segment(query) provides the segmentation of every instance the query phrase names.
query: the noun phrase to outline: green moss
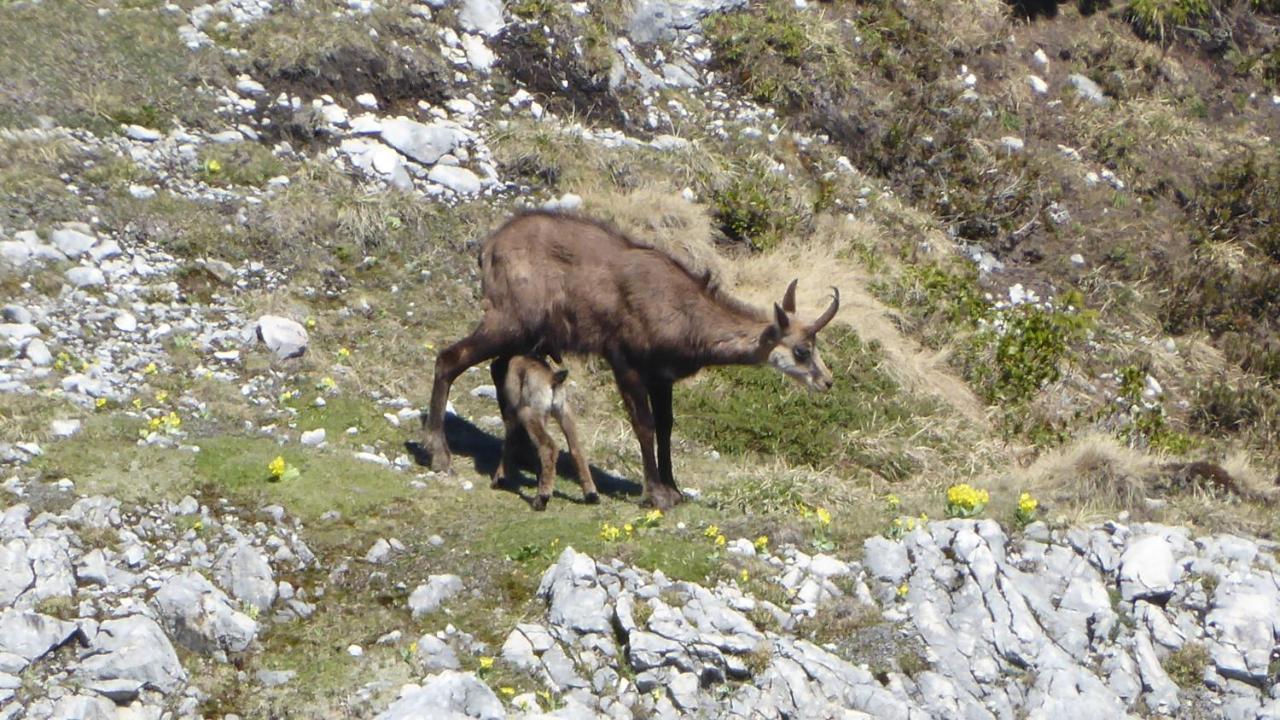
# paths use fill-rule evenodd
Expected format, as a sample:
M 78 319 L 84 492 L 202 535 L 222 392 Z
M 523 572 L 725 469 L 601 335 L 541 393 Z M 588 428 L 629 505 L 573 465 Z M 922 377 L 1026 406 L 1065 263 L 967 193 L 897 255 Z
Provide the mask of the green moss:
M 1210 656 L 1207 648 L 1201 643 L 1188 642 L 1181 648 L 1172 652 L 1167 656 L 1162 664 L 1169 676 L 1181 689 L 1192 689 L 1198 687 L 1203 683 L 1203 672 L 1210 662 Z

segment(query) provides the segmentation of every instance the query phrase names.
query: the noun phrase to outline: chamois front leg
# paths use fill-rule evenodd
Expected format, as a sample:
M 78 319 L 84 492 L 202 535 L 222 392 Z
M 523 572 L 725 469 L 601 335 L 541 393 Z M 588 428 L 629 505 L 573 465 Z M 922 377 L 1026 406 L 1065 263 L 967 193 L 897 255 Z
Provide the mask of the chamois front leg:
M 451 464 L 451 457 L 444 434 L 444 419 L 451 385 L 462 372 L 488 359 L 505 354 L 505 342 L 501 340 L 490 317 L 486 316 L 478 328 L 468 336 L 441 351 L 436 359 L 430 404 L 428 413 L 423 419 L 423 445 L 431 457 L 431 470 L 438 472 L 449 471 Z
M 646 387 L 638 371 L 631 367 L 622 358 L 614 358 L 612 363 L 616 381 L 629 414 L 633 429 L 639 443 L 644 473 L 644 484 L 640 502 L 642 506 L 652 505 L 663 510 L 669 509 L 674 503 L 669 494 L 662 490 L 654 453 L 655 425 Z
M 518 410 L 519 420 L 537 446 L 540 462 L 537 494 L 531 504 L 534 511 L 544 511 L 551 497 L 554 489 L 556 467 L 556 449 L 553 440 L 547 431 L 541 417 L 531 408 L 523 407 Z
M 567 446 L 573 459 L 578 477 L 583 490 L 585 502 L 589 504 L 599 503 L 599 496 L 588 464 L 580 444 L 574 419 L 566 406 L 554 411 L 554 415 L 565 437 Z
M 672 383 L 664 381 L 656 381 L 649 384 L 649 395 L 655 422 L 657 460 L 659 477 L 664 488 L 663 492 L 669 496 L 669 504 L 674 505 L 683 501 L 683 495 L 679 490 L 674 479 L 671 455 L 671 434 L 673 427 L 673 408 Z

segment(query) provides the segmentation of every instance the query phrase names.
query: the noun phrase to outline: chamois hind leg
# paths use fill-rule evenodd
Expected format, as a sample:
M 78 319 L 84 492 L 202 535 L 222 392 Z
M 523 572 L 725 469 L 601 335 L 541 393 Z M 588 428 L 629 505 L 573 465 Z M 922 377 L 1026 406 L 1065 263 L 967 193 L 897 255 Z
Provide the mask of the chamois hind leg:
M 503 337 L 496 316 L 486 315 L 477 328 L 468 336 L 444 349 L 437 355 L 429 411 L 423 419 L 423 445 L 431 457 L 431 470 L 438 472 L 448 471 L 451 464 L 451 457 L 444 434 L 444 418 L 450 389 L 453 382 L 462 372 L 488 359 L 502 355 L 510 355 L 511 340 Z
M 654 453 L 654 420 L 646 387 L 640 374 L 621 357 L 611 357 L 611 363 L 619 390 L 629 414 L 633 429 L 639 443 L 644 471 L 644 488 L 639 503 L 644 506 L 652 505 L 664 510 L 669 509 L 675 502 L 670 494 L 664 490 L 659 478 Z
M 583 490 L 585 502 L 592 504 L 599 503 L 599 495 L 577 434 L 576 426 L 573 416 L 566 406 L 552 412 L 556 419 L 565 437 L 566 443 L 574 462 L 577 474 Z
M 519 420 L 537 445 L 541 465 L 539 469 L 537 494 L 532 502 L 532 508 L 536 511 L 543 511 L 551 497 L 554 487 L 556 470 L 555 465 L 556 449 L 553 440 L 547 431 L 541 417 L 531 408 L 523 407 L 518 410 Z
M 649 383 L 648 390 L 655 423 L 656 447 L 658 474 L 664 491 L 670 498 L 670 505 L 678 504 L 683 501 L 683 494 L 678 490 L 674 477 L 671 456 L 671 434 L 673 426 L 672 383 L 663 381 Z

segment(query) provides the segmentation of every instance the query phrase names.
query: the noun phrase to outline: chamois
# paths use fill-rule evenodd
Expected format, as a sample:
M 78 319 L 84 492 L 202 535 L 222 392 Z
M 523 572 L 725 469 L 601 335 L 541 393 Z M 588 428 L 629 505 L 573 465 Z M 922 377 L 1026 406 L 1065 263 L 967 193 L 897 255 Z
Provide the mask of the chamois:
M 523 428 L 536 445 L 541 465 L 539 473 L 537 494 L 531 503 L 535 511 L 544 510 L 554 488 L 556 447 L 547 429 L 549 417 L 553 417 L 562 429 L 587 503 L 598 503 L 598 494 L 577 436 L 574 419 L 567 401 L 564 383 L 569 372 L 565 369 L 555 371 L 542 359 L 521 355 L 510 359 L 503 386 L 497 389 L 503 400 L 505 434 L 499 467 L 493 473 L 491 488 L 500 487 L 504 473 L 507 480 L 514 479 L 518 474 L 513 440 L 519 437 L 518 432 Z
M 816 391 L 828 391 L 834 379 L 817 352 L 816 334 L 832 320 L 840 305 L 838 288 L 828 308 L 810 324 L 796 318 L 794 279 L 770 314 L 727 297 L 715 285 L 660 250 L 637 243 L 604 224 L 570 214 L 534 211 L 517 214 L 484 241 L 480 254 L 483 317 L 472 333 L 437 354 L 429 412 L 424 418 L 423 441 L 434 471 L 447 470 L 452 462 L 444 435 L 444 413 L 452 381 L 468 368 L 490 359 L 494 385 L 502 388 L 511 358 L 521 354 L 560 356 L 569 353 L 600 356 L 610 364 L 640 446 L 645 478 L 641 503 L 667 509 L 683 500 L 673 477 L 670 452 L 673 383 L 709 365 L 767 364 Z

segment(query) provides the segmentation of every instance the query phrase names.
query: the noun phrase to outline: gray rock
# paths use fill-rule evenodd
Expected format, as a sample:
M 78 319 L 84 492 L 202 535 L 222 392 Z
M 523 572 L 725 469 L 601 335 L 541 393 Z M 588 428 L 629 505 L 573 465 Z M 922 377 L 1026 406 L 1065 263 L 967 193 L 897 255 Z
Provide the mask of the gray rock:
M 137 125 L 132 124 L 125 127 L 125 135 L 131 139 L 143 142 L 155 142 L 162 139 L 163 135 L 155 130 Z
M 50 431 L 55 437 L 66 438 L 73 436 L 79 432 L 82 424 L 79 419 L 59 419 L 50 422 Z
M 1105 95 L 1100 87 L 1092 80 L 1086 76 L 1079 74 L 1071 74 L 1068 79 L 1080 96 L 1093 103 L 1104 106 L 1108 104 L 1109 100 Z
M 95 263 L 99 263 L 122 254 L 122 249 L 116 241 L 111 239 L 107 239 L 100 242 L 89 250 L 89 254 L 91 258 Z
M 0 241 L 0 259 L 9 265 L 18 268 L 25 267 L 32 259 L 32 248 L 25 243 L 14 241 Z
M 311 447 L 318 447 L 325 443 L 326 435 L 326 431 L 323 427 L 301 433 L 300 440 L 301 444 Z
M 427 583 L 418 586 L 411 594 L 408 600 L 408 605 L 414 618 L 418 618 L 436 611 L 445 603 L 463 590 L 463 584 L 461 578 L 455 575 L 430 575 Z
M 199 502 L 193 497 L 189 495 L 185 495 L 179 502 L 175 509 L 175 514 L 182 516 L 196 515 L 199 511 Z
M 0 653 L 9 653 L 22 658 L 28 663 L 33 662 L 74 639 L 86 640 L 76 624 L 30 611 L 8 609 L 0 612 Z
M 444 155 L 450 152 L 465 140 L 465 133 L 455 126 L 442 123 L 427 125 L 402 117 L 397 117 L 383 121 L 380 137 L 383 141 L 411 159 L 423 164 L 430 165 L 435 163 Z
M 58 250 L 71 259 L 75 259 L 88 252 L 93 245 L 97 242 L 97 238 L 81 231 L 69 228 L 62 228 L 51 232 L 50 241 Z
M 8 304 L 0 308 L 0 317 L 5 323 L 26 324 L 31 324 L 34 320 L 32 313 L 23 306 L 15 304 Z
M 1260 686 L 1267 681 L 1270 656 L 1280 634 L 1280 603 L 1275 576 L 1267 577 L 1259 573 L 1252 573 L 1234 582 L 1222 584 L 1215 594 L 1213 608 L 1204 619 L 1206 630 L 1213 641 L 1210 645 L 1211 656 L 1218 672 L 1225 677 Z
M 487 36 L 495 35 L 504 28 L 503 11 L 504 3 L 500 0 L 460 0 L 460 5 L 458 9 L 458 23 L 465 30 Z
M 246 541 L 242 540 L 233 547 L 222 551 L 214 566 L 215 577 L 220 585 L 234 598 L 260 611 L 267 611 L 276 599 L 277 587 L 271 566 L 262 551 Z
M 34 325 L 27 323 L 4 323 L 0 325 L 0 339 L 13 340 L 21 340 L 29 338 L 33 338 L 40 335 L 40 330 Z
M 634 41 L 641 44 L 672 39 L 678 30 L 689 30 L 697 27 L 702 18 L 712 13 L 744 8 L 748 5 L 746 0 L 641 0 L 634 5 L 628 24 L 628 35 Z
M 93 695 L 76 694 L 63 696 L 54 706 L 50 720 L 116 720 L 117 716 L 115 703 L 104 697 Z
M 289 683 L 298 673 L 293 670 L 259 670 L 255 676 L 259 683 L 268 688 L 276 687 Z
M 453 649 L 442 640 L 431 634 L 426 634 L 417 640 L 417 658 L 423 671 L 429 673 L 434 673 L 444 670 L 456 670 L 460 668 L 460 663 Z
M 34 584 L 21 596 L 20 603 L 34 605 L 47 598 L 72 596 L 75 589 L 74 574 L 70 558 L 65 548 L 53 540 L 43 537 L 37 537 L 27 543 L 26 556 L 34 576 Z
M 44 341 L 39 338 L 33 338 L 28 343 L 24 351 L 25 356 L 37 367 L 47 367 L 53 364 L 53 357 Z
M 869 572 L 876 578 L 896 585 L 909 575 L 912 566 L 905 545 L 881 536 L 873 536 L 864 541 L 864 557 L 863 562 Z
M 480 192 L 482 188 L 480 179 L 471 171 L 462 167 L 443 165 L 435 165 L 428 174 L 428 180 L 439 184 L 460 195 L 472 195 Z
M 28 557 L 26 544 L 23 540 L 15 539 L 0 547 L 0 609 L 12 606 L 21 595 L 33 587 L 35 582 L 35 575 Z
M 391 547 L 385 538 L 378 538 L 369 549 L 364 557 L 365 561 L 374 564 L 381 564 L 385 562 L 389 559 L 391 552 Z
M 375 720 L 422 720 L 426 718 L 438 718 L 448 720 L 455 718 L 475 718 L 479 720 L 501 720 L 506 714 L 501 702 L 489 687 L 470 673 L 444 671 L 428 678 L 422 687 L 407 692 L 384 711 L 376 716 Z
M 77 287 L 91 287 L 104 285 L 106 281 L 104 274 L 98 268 L 85 266 L 79 266 L 68 269 L 65 273 L 67 280 Z
M 217 651 L 241 652 L 247 649 L 257 634 L 257 622 L 233 608 L 226 595 L 198 573 L 188 572 L 171 577 L 152 598 L 151 603 L 177 642 L 196 652 L 211 654 Z
M 119 500 L 103 496 L 93 496 L 79 499 L 75 502 L 67 513 L 68 520 L 73 524 L 95 529 L 104 529 L 117 526 L 121 523 L 119 511 L 120 504 Z
M 137 318 L 131 313 L 122 311 L 113 319 L 113 325 L 122 332 L 131 333 L 137 330 L 138 324 Z
M 121 679 L 133 680 L 162 693 L 172 693 L 185 684 L 187 677 L 169 640 L 155 621 L 143 615 L 134 615 L 102 622 L 94 636 L 89 639 L 89 649 L 74 672 L 91 683 Z
M 273 315 L 263 315 L 258 320 L 256 328 L 256 336 L 280 359 L 289 359 L 299 357 L 305 353 L 308 345 L 308 335 L 304 327 L 299 323 L 291 319 Z
M 1122 598 L 1127 601 L 1138 599 L 1167 598 L 1174 590 L 1176 569 L 1173 552 L 1169 543 L 1160 536 L 1152 535 L 1131 543 L 1122 555 L 1119 576 Z

